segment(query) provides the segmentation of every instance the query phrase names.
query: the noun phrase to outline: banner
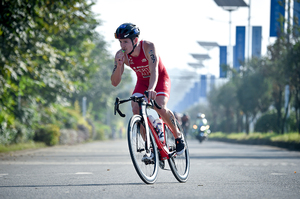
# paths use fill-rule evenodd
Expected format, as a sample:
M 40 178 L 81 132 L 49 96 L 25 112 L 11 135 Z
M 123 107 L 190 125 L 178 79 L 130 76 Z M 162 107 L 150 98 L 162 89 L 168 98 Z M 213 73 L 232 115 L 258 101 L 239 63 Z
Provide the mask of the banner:
M 245 26 L 236 26 L 236 40 L 234 64 L 234 68 L 238 70 L 239 70 L 242 61 L 243 63 L 245 59 Z
M 294 1 L 294 7 L 293 11 L 294 15 L 293 20 L 293 25 L 295 29 L 294 31 L 295 35 L 299 37 L 300 16 L 300 2 Z
M 260 26 L 253 26 L 252 29 L 252 57 L 255 57 L 260 58 L 261 56 L 261 50 L 262 34 L 262 27 Z
M 220 51 L 219 55 L 220 69 L 220 78 L 225 78 L 227 77 L 227 73 L 226 71 L 222 69 L 222 65 L 226 65 L 227 63 L 227 46 L 219 46 L 219 51 Z
M 279 19 L 280 19 L 280 16 L 285 16 L 285 1 L 281 0 L 271 0 L 270 17 L 270 37 L 277 37 L 279 34 L 281 30 L 280 29 L 281 27 Z M 284 22 L 283 22 L 282 26 L 283 28 L 284 26 Z
M 207 76 L 205 75 L 201 75 L 200 78 L 200 97 L 205 97 L 206 99 L 207 89 Z

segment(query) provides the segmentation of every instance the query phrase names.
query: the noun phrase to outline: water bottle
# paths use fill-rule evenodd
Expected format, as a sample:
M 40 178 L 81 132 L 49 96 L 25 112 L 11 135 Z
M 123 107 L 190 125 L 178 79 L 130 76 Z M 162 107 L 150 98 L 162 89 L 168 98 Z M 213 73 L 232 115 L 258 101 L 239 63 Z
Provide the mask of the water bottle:
M 164 140 L 164 134 L 162 128 L 162 120 L 158 118 L 158 119 L 155 120 L 157 127 L 156 128 L 158 135 L 160 141 L 163 142 Z
M 156 125 L 156 121 L 152 115 L 149 115 L 148 117 L 153 127 L 156 129 L 157 123 Z
M 162 121 L 159 119 L 154 119 L 153 116 L 149 115 L 148 117 L 150 121 L 158 135 L 160 141 L 163 142 L 164 140 L 164 135 L 162 131 Z

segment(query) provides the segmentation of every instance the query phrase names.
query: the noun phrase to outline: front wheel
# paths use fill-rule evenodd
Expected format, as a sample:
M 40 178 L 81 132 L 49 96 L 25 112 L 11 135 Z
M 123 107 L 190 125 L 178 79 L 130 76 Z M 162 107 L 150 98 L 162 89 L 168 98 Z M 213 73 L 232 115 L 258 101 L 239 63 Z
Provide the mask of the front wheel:
M 186 139 L 183 134 L 182 136 L 185 141 L 185 150 L 183 154 L 179 155 L 176 154 L 172 157 L 168 159 L 168 162 L 172 172 L 175 177 L 178 181 L 183 183 L 187 181 L 188 179 L 190 168 L 190 164 L 189 151 Z M 175 141 L 173 136 L 169 128 L 167 126 L 166 129 L 166 134 L 167 146 L 169 147 L 170 151 L 175 150 L 176 150 Z M 177 127 L 181 130 L 180 126 Z
M 142 136 L 142 132 L 141 134 L 142 129 L 145 130 L 145 124 L 142 119 L 143 118 L 139 115 L 135 115 L 130 119 L 128 127 L 128 144 L 131 158 L 134 165 L 135 169 L 139 176 L 146 184 L 150 184 L 155 183 L 155 182 L 157 178 L 159 161 L 158 158 L 158 154 L 156 145 L 154 141 L 154 139 L 151 132 L 149 133 L 150 139 L 150 148 L 151 152 L 153 155 L 153 157 L 151 161 L 142 161 L 143 156 L 146 154 L 145 140 L 145 136 Z

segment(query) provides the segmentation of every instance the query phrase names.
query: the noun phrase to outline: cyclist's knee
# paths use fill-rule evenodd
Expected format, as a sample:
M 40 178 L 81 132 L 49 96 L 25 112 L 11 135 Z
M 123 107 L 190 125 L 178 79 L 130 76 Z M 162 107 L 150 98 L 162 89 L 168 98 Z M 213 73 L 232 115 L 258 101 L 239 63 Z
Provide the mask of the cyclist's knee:
M 158 96 L 157 95 L 156 100 L 157 104 L 163 109 L 159 109 L 166 112 L 167 108 L 166 106 L 168 101 L 168 98 L 166 96 L 162 95 Z

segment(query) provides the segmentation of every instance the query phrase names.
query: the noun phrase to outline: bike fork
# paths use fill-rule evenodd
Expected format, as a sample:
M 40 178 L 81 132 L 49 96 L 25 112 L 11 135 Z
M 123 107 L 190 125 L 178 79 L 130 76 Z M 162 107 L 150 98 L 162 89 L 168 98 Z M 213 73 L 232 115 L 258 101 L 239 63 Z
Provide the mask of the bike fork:
M 141 114 L 144 121 L 145 127 L 145 134 L 146 140 L 145 139 L 146 146 L 145 144 L 146 153 L 149 154 L 150 154 L 151 150 L 150 152 L 150 137 L 148 125 L 148 121 L 146 113 L 146 104 L 145 102 L 141 102 L 140 107 L 141 107 L 140 112 L 140 116 Z

